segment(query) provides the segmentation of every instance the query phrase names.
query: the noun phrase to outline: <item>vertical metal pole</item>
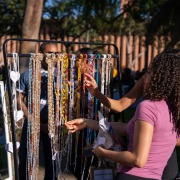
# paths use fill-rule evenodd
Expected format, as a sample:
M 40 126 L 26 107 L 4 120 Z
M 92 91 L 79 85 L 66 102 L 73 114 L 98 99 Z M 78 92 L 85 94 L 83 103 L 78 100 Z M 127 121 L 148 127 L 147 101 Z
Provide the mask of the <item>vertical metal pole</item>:
M 6 42 L 9 40 L 6 40 L 3 45 L 3 52 L 5 68 L 5 72 L 7 84 L 8 90 L 9 103 L 10 111 L 11 127 L 12 134 L 13 150 L 14 164 L 15 180 L 19 180 L 18 167 L 17 151 L 16 146 L 16 138 L 15 129 L 14 118 L 12 98 L 11 87 L 10 77 L 8 67 L 6 52 Z

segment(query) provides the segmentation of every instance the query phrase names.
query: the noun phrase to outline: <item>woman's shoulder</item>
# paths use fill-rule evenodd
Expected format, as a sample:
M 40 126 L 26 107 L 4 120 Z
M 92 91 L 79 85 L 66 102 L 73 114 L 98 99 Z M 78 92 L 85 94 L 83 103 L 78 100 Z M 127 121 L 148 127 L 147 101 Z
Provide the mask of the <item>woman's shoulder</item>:
M 158 112 L 163 110 L 168 109 L 168 107 L 166 101 L 162 100 L 158 101 L 147 100 L 143 100 L 143 101 L 139 103 L 138 108 L 139 109 L 143 110 L 142 109 L 146 110 L 148 109 L 150 111 L 154 111 L 152 112 L 158 113 Z
M 160 106 L 164 104 L 165 105 L 167 105 L 165 100 L 155 101 L 157 100 L 144 100 L 140 102 L 139 105 L 141 104 L 142 105 L 146 105 L 155 106 L 159 106 L 160 104 Z
M 155 105 L 155 101 L 149 100 L 142 100 L 139 104 L 138 106 L 154 106 Z
M 136 111 L 134 117 L 135 122 L 138 119 L 140 119 L 148 122 L 154 126 L 154 125 L 157 120 L 158 112 L 158 108 L 157 110 L 156 106 L 153 101 L 147 100 L 143 100 L 143 101 L 139 103 L 136 109 Z

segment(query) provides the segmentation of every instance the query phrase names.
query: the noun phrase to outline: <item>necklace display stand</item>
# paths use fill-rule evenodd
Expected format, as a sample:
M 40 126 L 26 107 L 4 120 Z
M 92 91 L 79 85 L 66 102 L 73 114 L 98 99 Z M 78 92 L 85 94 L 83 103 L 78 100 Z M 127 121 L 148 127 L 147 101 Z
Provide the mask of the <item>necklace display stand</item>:
M 118 91 L 119 93 L 119 97 L 122 97 L 121 82 L 120 83 L 121 76 L 120 71 L 121 73 L 120 64 L 120 59 L 117 46 L 115 44 L 105 43 L 84 42 L 78 42 L 62 41 L 46 40 L 28 39 L 12 38 L 10 39 L 6 39 L 3 44 L 3 51 L 5 70 L 6 78 L 6 82 L 8 94 L 9 102 L 10 108 L 9 106 L 10 112 L 10 118 L 12 137 L 13 146 L 14 168 L 14 172 L 15 180 L 19 180 L 18 167 L 18 160 L 16 146 L 16 142 L 15 125 L 13 105 L 12 87 L 12 83 L 10 77 L 10 73 L 8 63 L 8 57 L 13 57 L 13 53 L 11 53 L 7 52 L 7 44 L 13 41 L 22 42 L 24 41 L 29 42 L 35 42 L 39 43 L 48 42 L 53 43 L 65 45 L 67 53 L 68 53 L 68 50 L 71 45 L 91 45 L 99 47 L 106 46 L 111 47 L 111 45 L 114 49 L 115 54 L 110 56 L 116 61 L 118 71 L 117 76 L 119 87 Z M 26 57 L 30 58 L 31 56 L 31 54 L 19 54 L 19 57 Z M 113 99 L 113 85 L 111 90 L 112 96 Z M 124 117 L 124 116 L 122 113 L 122 122 Z M 115 121 L 117 121 L 117 117 L 116 116 Z

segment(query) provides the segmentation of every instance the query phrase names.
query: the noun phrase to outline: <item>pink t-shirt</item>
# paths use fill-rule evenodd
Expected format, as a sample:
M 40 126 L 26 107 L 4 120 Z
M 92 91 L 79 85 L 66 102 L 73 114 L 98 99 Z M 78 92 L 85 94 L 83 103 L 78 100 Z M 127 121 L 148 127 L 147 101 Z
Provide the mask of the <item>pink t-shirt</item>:
M 151 147 L 147 161 L 144 167 L 142 168 L 132 167 L 134 168 L 121 165 L 119 171 L 122 172 L 133 175 L 137 176 L 142 177 L 157 179 L 161 179 L 162 173 L 167 163 L 167 162 L 171 155 L 174 149 L 177 142 L 177 135 L 174 131 L 173 129 L 173 125 L 171 121 L 172 116 L 170 112 L 169 111 L 167 104 L 164 100 L 160 101 L 156 101 L 144 100 L 139 104 L 137 108 L 134 116 L 130 121 L 127 126 L 127 130 L 129 138 L 129 142 L 128 149 L 130 151 L 132 151 L 133 145 L 133 141 L 134 125 L 136 120 L 138 119 L 143 120 L 149 123 L 153 126 L 154 126 L 154 130 Z

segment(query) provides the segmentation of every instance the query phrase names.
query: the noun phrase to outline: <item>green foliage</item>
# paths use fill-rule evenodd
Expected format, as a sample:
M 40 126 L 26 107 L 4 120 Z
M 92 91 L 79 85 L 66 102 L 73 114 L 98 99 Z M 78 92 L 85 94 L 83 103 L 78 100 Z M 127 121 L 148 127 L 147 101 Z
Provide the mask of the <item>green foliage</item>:
M 7 35 L 5 34 L 12 35 L 20 35 L 21 33 L 21 29 L 24 15 L 24 11 L 26 3 L 27 2 L 23 0 L 19 1 L 21 0 L 1 0 L 0 3 L 0 12 L 1 16 L 0 23 L 0 36 Z
M 131 4 L 130 2 L 125 8 L 128 14 L 129 17 L 129 14 L 132 18 L 132 19 L 136 21 L 136 23 L 143 23 L 145 28 L 146 28 L 148 35 L 151 34 L 157 34 L 155 35 L 161 34 L 165 35 L 170 34 L 172 34 L 175 28 L 180 27 L 180 20 L 179 22 L 180 15 L 179 11 L 180 5 L 180 1 L 178 0 L 139 0 L 135 1 L 131 0 Z
M 109 22 L 117 15 L 117 11 L 120 6 L 120 1 L 116 0 L 112 1 L 107 0 L 101 1 L 94 1 L 78 0 L 80 1 L 72 0 L 65 1 L 63 0 L 53 0 L 51 6 L 45 4 L 44 11 L 45 17 L 46 17 L 43 21 L 43 26 L 47 26 L 47 24 L 51 26 L 51 30 L 56 37 L 60 34 L 62 40 L 65 35 L 73 36 L 74 38 L 75 39 L 81 36 L 81 37 L 85 36 L 85 33 L 89 33 L 90 32 L 96 34 L 106 34 L 111 29 L 111 25 Z
M 86 40 L 91 41 L 97 36 L 107 34 L 115 35 L 132 34 L 143 34 L 147 33 L 149 38 L 152 39 L 150 35 L 170 35 L 175 38 L 174 44 L 179 40 L 180 34 L 180 15 L 179 11 L 180 7 L 180 0 L 129 0 L 129 3 L 124 7 L 123 12 L 120 10 L 121 2 L 120 0 L 98 0 L 94 1 L 80 0 L 46 0 L 44 4 L 42 19 L 41 29 L 49 27 L 50 29 L 51 38 L 61 37 L 63 41 L 65 36 L 72 36 L 74 40 L 79 37 Z M 0 0 L 0 11 L 1 15 L 0 23 L 1 27 L 0 32 L 1 36 L 7 34 L 20 35 L 21 31 L 25 8 L 27 0 Z

